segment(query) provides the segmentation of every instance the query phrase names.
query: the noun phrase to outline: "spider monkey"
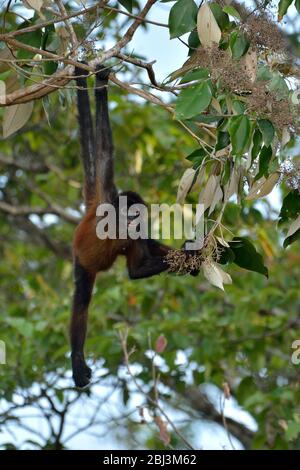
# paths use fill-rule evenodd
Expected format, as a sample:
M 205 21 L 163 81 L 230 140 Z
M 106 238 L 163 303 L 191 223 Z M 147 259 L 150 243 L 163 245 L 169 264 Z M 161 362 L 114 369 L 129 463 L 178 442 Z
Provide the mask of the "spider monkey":
M 147 278 L 167 270 L 169 265 L 163 259 L 171 248 L 152 239 L 98 239 L 96 232 L 96 225 L 97 221 L 96 210 L 100 203 L 112 203 L 117 209 L 120 196 L 127 196 L 127 211 L 134 204 L 146 205 L 141 196 L 133 191 L 126 191 L 119 194 L 114 183 L 114 172 L 113 143 L 108 110 L 108 98 L 107 87 L 110 70 L 101 66 L 96 69 L 96 80 L 95 93 L 96 111 L 95 128 L 93 125 L 87 88 L 86 71 L 78 68 L 75 71 L 77 86 L 77 94 L 78 116 L 80 132 L 81 152 L 85 176 L 84 191 L 84 198 L 86 206 L 86 213 L 76 230 L 73 244 L 75 290 L 73 300 L 70 334 L 71 341 L 73 378 L 76 386 L 81 388 L 86 386 L 89 382 L 91 377 L 91 370 L 87 365 L 84 358 L 84 345 L 87 327 L 88 311 L 97 272 L 109 270 L 119 255 L 126 256 L 128 273 L 131 279 Z M 129 225 L 139 215 L 138 211 L 133 215 L 127 214 L 127 221 Z

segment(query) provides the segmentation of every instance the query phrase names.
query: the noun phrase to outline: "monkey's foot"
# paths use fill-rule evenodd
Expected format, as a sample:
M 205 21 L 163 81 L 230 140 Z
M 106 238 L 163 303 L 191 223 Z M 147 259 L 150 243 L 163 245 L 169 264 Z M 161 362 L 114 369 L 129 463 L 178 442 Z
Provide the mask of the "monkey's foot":
M 86 386 L 90 383 L 90 380 L 92 375 L 92 371 L 87 365 L 83 359 L 79 358 L 73 361 L 73 378 L 75 383 L 75 387 L 82 388 Z

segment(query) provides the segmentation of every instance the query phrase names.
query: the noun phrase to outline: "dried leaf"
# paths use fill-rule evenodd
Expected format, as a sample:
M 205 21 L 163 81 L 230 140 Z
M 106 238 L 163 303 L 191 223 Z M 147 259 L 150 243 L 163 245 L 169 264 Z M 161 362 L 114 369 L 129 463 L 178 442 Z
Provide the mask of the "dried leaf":
M 239 182 L 240 180 L 241 175 L 239 170 L 234 169 L 231 176 L 229 183 L 225 186 L 225 190 L 226 200 L 230 199 L 233 195 L 238 193 Z
M 291 136 L 289 131 L 287 127 L 286 126 L 283 128 L 282 135 L 281 144 L 283 148 L 290 140 Z
M 6 86 L 5 82 L 1 80 L 0 83 L 0 104 L 5 104 L 6 102 Z
M 228 242 L 222 237 L 220 237 L 216 236 L 216 238 L 222 246 L 229 248 L 230 246 Z
M 222 200 L 223 196 L 223 192 L 219 184 L 218 184 L 216 188 L 214 196 L 210 206 L 209 215 L 213 212 L 217 204 Z
M 167 345 L 167 340 L 164 335 L 160 335 L 156 341 L 155 346 L 155 351 L 159 354 L 163 353 Z
M 216 267 L 218 270 L 221 276 L 223 284 L 227 285 L 232 284 L 232 279 L 230 275 L 226 272 L 221 269 L 217 264 Z
M 14 60 L 14 57 L 10 49 L 9 50 L 7 46 L 5 46 L 3 50 L 2 48 L 0 51 L 0 73 L 10 69 L 11 67 L 10 63 L 5 61 L 8 60 Z M 2 58 L 3 62 L 1 60 Z
M 218 44 L 221 38 L 221 31 L 215 18 L 208 4 L 206 3 L 199 9 L 197 19 L 197 29 L 199 38 L 202 45 L 207 48 L 212 46 L 214 43 Z
M 223 385 L 223 390 L 225 398 L 225 399 L 229 399 L 231 398 L 231 394 L 229 384 L 226 382 L 224 382 Z
M 170 439 L 171 441 L 170 435 L 167 429 L 167 423 L 163 421 L 161 417 L 160 416 L 156 416 L 155 415 L 154 420 L 159 429 L 159 437 L 160 439 L 166 446 L 170 444 Z
M 255 50 L 251 50 L 249 49 L 246 54 L 242 57 L 240 62 L 250 80 L 253 82 L 255 82 L 257 74 L 258 63 L 257 58 L 257 54 Z
M 205 187 L 201 192 L 199 196 L 199 204 L 203 204 L 204 208 L 204 212 L 211 205 L 214 199 L 218 186 L 219 186 L 220 176 L 211 175 L 208 180 Z
M 214 97 L 212 97 L 211 104 L 214 109 L 220 114 L 222 114 L 222 109 L 220 104 L 218 100 Z
M 23 3 L 28 7 L 36 10 L 36 11 L 40 12 L 41 9 L 43 5 L 44 1 L 42 0 L 23 0 Z
M 188 193 L 191 189 L 194 179 L 196 170 L 189 168 L 184 173 L 181 179 L 178 187 L 177 198 L 177 203 L 182 204 L 184 201 Z
M 205 261 L 202 265 L 204 275 L 209 282 L 213 285 L 221 289 L 222 290 L 224 290 L 223 284 L 231 284 L 232 282 L 231 276 L 220 268 L 217 264 L 211 261 Z
M 30 117 L 33 109 L 33 102 L 27 102 L 29 103 L 24 103 L 11 106 L 5 108 L 4 112 L 3 121 L 3 137 L 5 138 L 12 134 L 24 126 Z
M 286 236 L 286 238 L 290 237 L 291 236 L 300 229 L 300 214 L 299 217 L 292 223 Z
M 252 187 L 247 197 L 248 200 L 256 199 L 261 198 L 268 195 L 273 189 L 277 183 L 280 177 L 279 173 L 276 172 L 276 173 L 271 174 L 266 180 L 264 177 L 255 182 L 255 183 Z

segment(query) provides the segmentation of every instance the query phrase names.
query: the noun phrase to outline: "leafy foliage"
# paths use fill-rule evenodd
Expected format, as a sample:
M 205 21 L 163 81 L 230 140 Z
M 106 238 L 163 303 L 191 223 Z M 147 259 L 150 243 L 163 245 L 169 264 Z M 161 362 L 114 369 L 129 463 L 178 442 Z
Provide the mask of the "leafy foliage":
M 79 393 L 72 388 L 69 362 L 68 327 L 72 287 L 72 265 L 70 245 L 75 224 L 82 212 L 82 172 L 78 155 L 78 138 L 74 107 L 74 91 L 70 85 L 33 103 L 1 108 L 5 138 L 0 141 L 0 161 L 3 172 L 0 178 L 1 299 L 0 339 L 6 343 L 7 365 L 0 365 L 0 410 L 1 444 L 3 448 L 36 448 L 63 449 L 75 444 L 57 431 L 57 422 L 66 430 L 65 416 L 78 425 L 78 412 L 71 409 L 74 402 L 85 410 L 96 401 L 96 414 L 106 436 L 117 436 L 122 446 L 148 448 L 183 448 L 183 443 L 149 404 L 149 399 L 158 392 L 162 406 L 175 411 L 187 410 L 179 424 L 180 430 L 197 448 L 201 447 L 198 424 L 203 418 L 220 426 L 225 421 L 206 389 L 214 385 L 221 400 L 231 393 L 241 408 L 249 413 L 256 422 L 252 429 L 225 414 L 228 431 L 246 447 L 254 449 L 299 449 L 299 365 L 291 360 L 295 342 L 299 337 L 299 250 L 296 244 L 283 251 L 281 229 L 286 230 L 285 247 L 300 238 L 299 218 L 300 214 L 298 129 L 295 96 L 288 83 L 298 83 L 293 64 L 277 60 L 277 53 L 282 51 L 281 34 L 276 25 L 258 14 L 254 18 L 236 4 L 223 7 L 218 3 L 204 3 L 199 12 L 194 1 L 165 2 L 170 9 L 168 27 L 172 40 L 188 33 L 187 61 L 163 83 L 151 84 L 170 98 L 160 107 L 132 99 L 130 95 L 111 85 L 113 131 L 116 142 L 116 171 L 118 187 L 140 191 L 147 201 L 174 202 L 184 166 L 194 191 L 184 194 L 189 202 L 205 202 L 206 238 L 214 248 L 212 257 L 205 260 L 203 271 L 198 278 L 165 275 L 140 282 L 129 282 L 122 260 L 106 275 L 99 278 L 91 311 L 87 345 L 88 363 L 100 372 L 90 390 Z M 69 30 L 62 22 L 51 23 L 54 17 L 41 0 L 28 0 L 28 22 L 13 13 L 20 3 L 15 1 L 5 17 L 4 32 L 10 33 L 48 20 L 51 24 L 16 36 L 19 42 L 29 48 L 0 45 L 0 91 L 24 93 L 24 89 L 60 72 L 70 59 L 72 47 Z M 141 9 L 138 1 L 121 0 L 113 4 L 124 13 L 92 11 L 71 21 L 82 53 L 89 62 L 105 53 L 104 38 L 123 39 L 123 31 L 134 19 L 125 12 L 138 16 Z M 124 69 L 132 93 L 136 92 L 133 84 L 144 81 L 139 66 L 144 59 L 128 45 L 128 60 L 120 73 L 120 56 L 111 58 L 111 65 L 122 81 Z M 118 334 L 129 328 L 128 343 L 136 379 L 148 396 L 141 395 L 132 378 L 124 372 L 124 357 Z M 284 201 L 279 216 L 279 231 L 275 230 L 277 206 L 265 199 L 277 184 Z M 40 412 L 48 427 L 33 423 L 33 432 L 29 431 L 23 413 L 32 414 L 32 408 Z M 289 13 L 289 6 L 300 8 L 297 1 L 279 1 L 279 17 Z M 117 394 L 118 408 L 105 423 L 113 393 Z M 299 51 L 299 40 L 291 34 L 291 46 Z M 40 59 L 43 52 L 57 54 L 59 58 Z M 156 366 L 159 376 L 158 387 L 155 391 L 153 373 Z M 6 432 L 13 429 L 20 437 L 17 442 Z M 72 13 L 75 3 L 63 2 Z M 148 86 L 140 86 L 137 95 L 148 90 Z M 211 284 L 226 288 L 225 292 L 212 288 Z M 108 396 L 103 398 L 103 388 L 108 388 Z M 141 407 L 135 408 L 138 395 Z M 165 108 L 176 118 L 173 122 Z

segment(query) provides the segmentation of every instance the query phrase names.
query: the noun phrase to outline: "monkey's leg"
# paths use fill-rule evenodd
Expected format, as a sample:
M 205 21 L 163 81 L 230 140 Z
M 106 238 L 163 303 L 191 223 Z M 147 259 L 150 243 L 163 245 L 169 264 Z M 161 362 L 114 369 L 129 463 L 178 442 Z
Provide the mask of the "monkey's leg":
M 88 315 L 88 309 L 91 298 L 95 277 L 83 268 L 77 260 L 75 260 L 74 272 L 75 278 L 75 291 L 74 295 L 70 331 L 72 355 L 72 363 L 73 377 L 76 387 L 84 387 L 89 383 L 91 376 L 91 369 L 86 364 L 84 357 L 84 344 L 86 335 Z

